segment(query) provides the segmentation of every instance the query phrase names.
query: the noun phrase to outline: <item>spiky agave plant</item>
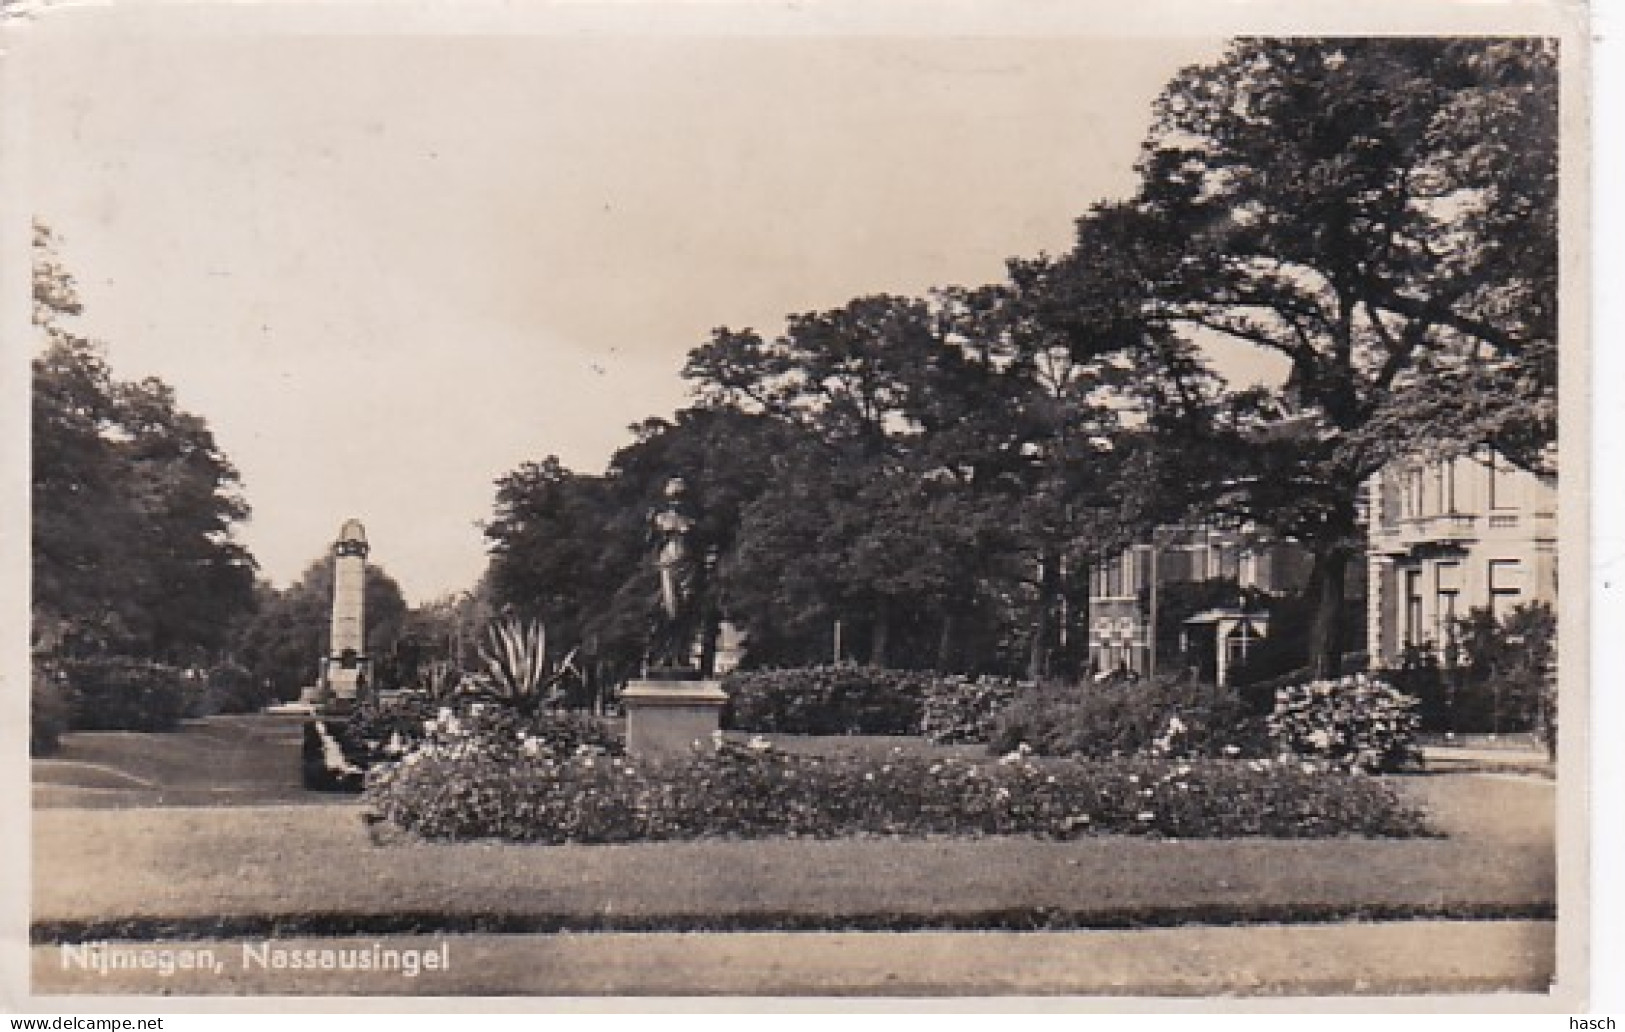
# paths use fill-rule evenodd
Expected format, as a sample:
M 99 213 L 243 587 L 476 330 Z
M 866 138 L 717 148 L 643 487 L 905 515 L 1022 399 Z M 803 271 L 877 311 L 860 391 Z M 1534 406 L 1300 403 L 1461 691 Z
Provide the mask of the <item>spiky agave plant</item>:
M 560 683 L 568 676 L 583 677 L 574 661 L 577 650 L 573 648 L 557 665 L 556 670 L 549 676 L 545 628 L 537 621 L 522 622 L 510 615 L 489 628 L 487 641 L 480 644 L 479 652 L 495 691 L 514 706 L 528 710 L 557 703 L 561 695 Z
M 420 686 L 434 701 L 443 701 L 455 694 L 463 674 L 451 660 L 437 659 L 425 664 L 420 671 Z
M 510 615 L 489 627 L 486 640 L 481 643 L 478 651 L 497 692 L 513 703 L 531 705 L 536 703 L 546 675 L 546 633 L 539 621 L 522 621 Z

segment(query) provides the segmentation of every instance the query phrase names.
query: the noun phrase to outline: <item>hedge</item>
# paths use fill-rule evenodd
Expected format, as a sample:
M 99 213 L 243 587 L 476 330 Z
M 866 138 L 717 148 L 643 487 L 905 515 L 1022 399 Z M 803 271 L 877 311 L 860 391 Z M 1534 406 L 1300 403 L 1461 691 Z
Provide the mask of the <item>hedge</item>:
M 730 698 L 723 712 L 723 726 L 735 730 L 762 733 L 820 735 L 858 734 L 875 735 L 902 735 L 919 733 L 924 700 L 938 674 L 841 664 L 728 674 L 721 685 Z

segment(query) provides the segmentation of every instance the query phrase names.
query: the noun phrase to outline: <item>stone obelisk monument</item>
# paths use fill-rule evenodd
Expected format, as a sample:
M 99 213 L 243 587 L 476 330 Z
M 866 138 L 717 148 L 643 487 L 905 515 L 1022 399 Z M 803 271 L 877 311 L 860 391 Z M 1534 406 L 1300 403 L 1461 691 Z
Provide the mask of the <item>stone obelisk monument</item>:
M 344 727 L 368 684 L 371 663 L 365 652 L 365 599 L 366 559 L 369 548 L 361 521 L 351 518 L 344 523 L 334 547 L 333 595 L 327 650 L 321 661 L 318 683 L 306 696 L 314 718 L 305 722 L 302 755 L 303 785 L 309 789 L 361 789 L 366 770 L 346 754 Z
M 621 695 L 627 716 L 627 751 L 642 755 L 683 754 L 718 728 L 726 696 L 703 668 L 701 641 L 704 632 L 707 562 L 695 539 L 696 521 L 688 504 L 685 482 L 674 476 L 666 483 L 662 505 L 651 514 L 649 528 L 659 586 L 654 606 L 644 677 L 630 682 Z
M 334 577 L 328 653 L 323 663 L 322 694 L 328 707 L 342 711 L 351 708 L 366 685 L 370 662 L 365 653 L 365 565 L 369 548 L 364 529 L 359 520 L 349 519 L 344 523 L 334 547 Z

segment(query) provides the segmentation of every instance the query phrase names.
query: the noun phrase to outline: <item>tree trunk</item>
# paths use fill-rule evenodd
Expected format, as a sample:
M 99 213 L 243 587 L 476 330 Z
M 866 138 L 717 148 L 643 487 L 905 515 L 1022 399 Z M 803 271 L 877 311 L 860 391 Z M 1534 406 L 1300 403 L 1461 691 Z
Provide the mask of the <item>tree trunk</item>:
M 870 665 L 877 667 L 886 666 L 889 631 L 889 607 L 883 599 L 876 604 L 872 628 L 870 655 Z
M 1343 651 L 1342 630 L 1346 576 L 1350 553 L 1345 547 L 1335 547 L 1315 554 L 1310 584 L 1315 606 L 1309 639 L 1309 662 L 1312 676 L 1316 679 L 1335 678 L 1340 674 Z
M 1052 556 L 1047 553 L 1040 558 L 1039 569 L 1037 606 L 1033 620 L 1027 674 L 1028 680 L 1036 682 L 1048 673 L 1049 632 L 1052 621 L 1051 617 L 1058 595 L 1058 564 Z
M 935 665 L 935 669 L 939 672 L 945 673 L 951 669 L 953 646 L 953 638 L 955 623 L 952 613 L 944 613 L 942 620 L 941 631 L 938 644 Z

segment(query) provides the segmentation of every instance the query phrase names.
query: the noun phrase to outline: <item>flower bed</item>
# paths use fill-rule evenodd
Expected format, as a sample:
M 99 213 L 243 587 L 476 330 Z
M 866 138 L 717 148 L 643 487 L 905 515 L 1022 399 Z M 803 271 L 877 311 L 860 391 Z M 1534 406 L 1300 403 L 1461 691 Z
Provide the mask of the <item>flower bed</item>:
M 665 765 L 613 756 L 587 745 L 565 753 L 533 737 L 515 736 L 513 746 L 491 742 L 451 721 L 398 763 L 376 768 L 368 778 L 367 800 L 379 815 L 424 838 L 596 843 L 721 837 L 959 836 L 1020 835 L 1065 839 L 1094 834 L 1158 835 L 1183 838 L 1244 836 L 1322 837 L 1346 834 L 1401 837 L 1426 833 L 1421 818 L 1380 781 L 1357 775 L 1334 774 L 1312 764 L 1263 761 L 1037 760 L 1024 750 L 985 764 L 896 754 L 889 758 L 796 756 L 779 751 L 759 737 L 742 746 L 717 737 L 711 747 Z
M 510 755 L 522 738 L 532 738 L 569 751 L 583 744 L 614 752 L 620 751 L 624 744 L 605 720 L 588 714 L 547 710 L 527 712 L 502 701 L 469 695 L 439 701 L 424 695 L 403 695 L 386 700 L 372 700 L 359 707 L 343 726 L 344 749 L 365 766 L 398 760 L 421 745 L 432 734 L 455 729 L 466 735 L 479 737 L 501 755 Z

